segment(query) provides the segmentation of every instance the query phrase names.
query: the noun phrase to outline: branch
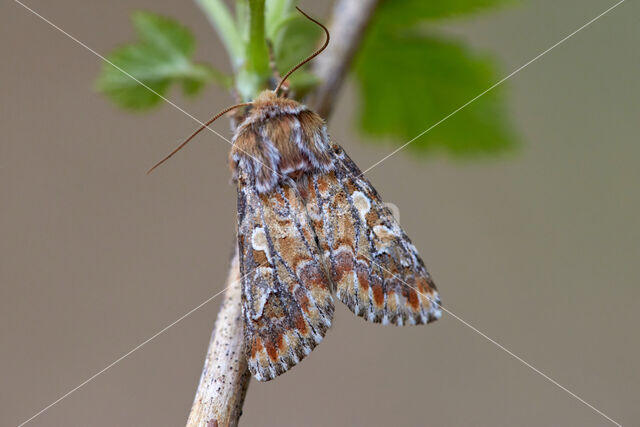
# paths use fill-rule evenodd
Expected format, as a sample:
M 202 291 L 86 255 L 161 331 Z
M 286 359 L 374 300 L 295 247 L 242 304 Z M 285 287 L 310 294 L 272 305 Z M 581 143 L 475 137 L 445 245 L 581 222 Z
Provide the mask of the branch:
M 188 421 L 186 426 L 211 427 L 236 426 L 242 411 L 242 407 L 251 376 L 248 368 L 244 350 L 243 322 L 241 304 L 241 279 L 237 252 L 231 263 L 227 284 L 228 288 L 225 294 L 225 299 L 219 313 L 211 339 L 200 381 Z
M 328 118 L 332 110 L 336 97 L 349 69 L 353 59 L 361 43 L 365 30 L 371 19 L 379 0 L 337 0 L 333 10 L 332 22 L 329 28 L 333 42 L 328 47 L 314 62 L 314 72 L 322 81 L 313 98 L 314 109 L 321 117 Z

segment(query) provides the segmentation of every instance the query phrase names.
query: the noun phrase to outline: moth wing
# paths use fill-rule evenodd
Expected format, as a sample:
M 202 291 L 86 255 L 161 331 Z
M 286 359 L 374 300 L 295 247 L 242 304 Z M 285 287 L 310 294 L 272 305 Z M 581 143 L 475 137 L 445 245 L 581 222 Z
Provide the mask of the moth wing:
M 315 174 L 307 185 L 307 208 L 322 250 L 324 261 L 336 290 L 336 296 L 356 314 L 372 322 L 400 325 L 411 324 L 423 324 L 436 320 L 441 316 L 440 299 L 435 285 L 416 249 L 373 187 L 339 145 L 331 143 L 335 158 L 335 169 L 328 174 Z
M 326 276 L 312 229 L 300 196 L 288 184 L 277 184 L 270 193 L 259 193 L 247 176 L 240 176 L 238 195 L 238 241 L 243 290 L 242 297 L 246 346 L 249 369 L 258 380 L 265 381 L 270 380 L 283 373 L 303 359 L 323 338 L 331 324 L 334 308 L 329 281 Z

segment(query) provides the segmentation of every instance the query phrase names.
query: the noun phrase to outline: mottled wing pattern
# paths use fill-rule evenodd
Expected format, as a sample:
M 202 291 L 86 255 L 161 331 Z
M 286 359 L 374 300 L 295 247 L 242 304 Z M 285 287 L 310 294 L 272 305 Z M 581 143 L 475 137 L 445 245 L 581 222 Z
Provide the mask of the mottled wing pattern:
M 437 290 L 416 249 L 373 187 L 362 175 L 360 170 L 339 145 L 332 143 L 335 169 L 327 174 L 315 174 L 309 178 L 305 186 L 307 209 L 322 250 L 325 264 L 336 288 L 336 296 L 356 314 L 370 321 L 394 325 L 423 324 L 438 319 L 441 315 Z
M 318 247 L 301 198 L 290 185 L 283 183 L 276 184 L 270 193 L 259 193 L 251 176 L 241 172 L 238 178 L 238 239 L 243 291 L 242 301 L 245 324 L 245 338 L 249 368 L 256 378 L 263 381 L 272 379 L 286 371 L 306 356 L 323 338 L 331 324 L 334 308 L 329 281 L 320 260 Z

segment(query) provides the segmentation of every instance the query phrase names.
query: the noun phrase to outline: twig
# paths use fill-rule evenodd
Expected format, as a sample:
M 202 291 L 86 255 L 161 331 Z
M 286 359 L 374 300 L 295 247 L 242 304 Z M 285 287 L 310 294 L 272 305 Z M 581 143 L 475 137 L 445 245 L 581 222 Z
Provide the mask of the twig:
M 366 28 L 372 17 L 379 0 L 337 0 L 333 10 L 330 30 L 332 42 L 324 52 L 314 62 L 314 73 L 320 78 L 322 82 L 316 91 L 311 104 L 321 117 L 328 118 L 332 110 L 338 92 L 345 78 L 357 50 L 360 45 Z
M 244 352 L 243 323 L 241 305 L 241 280 L 237 253 L 232 260 L 227 281 L 228 288 L 213 331 L 200 381 L 188 421 L 187 426 L 204 426 L 209 427 L 236 426 L 242 411 L 242 406 L 250 379 L 250 374 Z
M 227 282 L 228 287 L 223 304 L 218 314 L 215 329 L 211 338 L 201 378 L 187 424 L 188 427 L 210 427 L 237 426 L 246 392 L 251 378 L 245 357 L 241 300 L 241 288 L 238 255 L 232 261 Z M 333 12 L 334 15 L 330 29 L 334 41 L 318 59 L 315 65 L 315 71 L 323 82 L 319 87 L 315 99 L 315 110 L 323 117 L 328 117 L 336 95 L 347 72 L 378 0 L 338 0 Z

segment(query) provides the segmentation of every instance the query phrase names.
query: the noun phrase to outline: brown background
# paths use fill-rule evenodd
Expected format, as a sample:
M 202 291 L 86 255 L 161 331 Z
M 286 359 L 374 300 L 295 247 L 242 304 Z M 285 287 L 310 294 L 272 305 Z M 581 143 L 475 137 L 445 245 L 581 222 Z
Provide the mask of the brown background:
M 90 89 L 101 64 L 97 58 L 10 0 L 0 4 L 0 68 L 2 141 L 0 145 L 0 425 L 17 425 L 222 288 L 234 237 L 235 192 L 228 182 L 227 143 L 207 132 L 157 173 L 146 177 L 143 172 L 196 126 L 191 119 L 167 105 L 146 116 L 122 113 Z M 401 220 L 436 278 L 448 308 L 626 426 L 640 424 L 640 344 L 638 338 L 640 215 L 638 121 L 639 104 L 638 2 L 627 2 L 508 81 L 510 110 L 524 140 L 521 151 L 495 159 L 460 162 L 437 156 L 418 162 L 403 152 L 368 173 L 384 197 L 401 208 Z M 303 364 L 272 383 L 251 382 L 242 419 L 244 425 L 396 425 L 473 426 L 608 425 L 606 420 L 450 316 L 428 327 L 398 329 L 367 324 L 339 306 L 333 328 L 324 342 Z M 31 422 L 35 426 L 177 426 L 186 421 L 219 302 L 217 298 Z M 614 3 L 600 0 L 529 1 L 508 9 L 443 27 L 500 57 L 506 75 Z M 127 17 L 132 9 L 148 8 L 177 18 L 197 32 L 200 58 L 226 65 L 226 58 L 205 19 L 191 1 L 148 0 L 99 2 L 30 0 L 27 4 L 102 54 L 133 36 Z M 388 153 L 392 146 L 366 144 L 353 132 L 353 85 L 343 92 L 330 132 L 364 169 Z M 171 98 L 202 120 L 231 101 L 222 91 L 212 89 L 192 103 L 174 93 Z M 314 3 L 308 9 L 319 14 L 328 6 Z M 215 127 L 226 134 L 225 122 Z

